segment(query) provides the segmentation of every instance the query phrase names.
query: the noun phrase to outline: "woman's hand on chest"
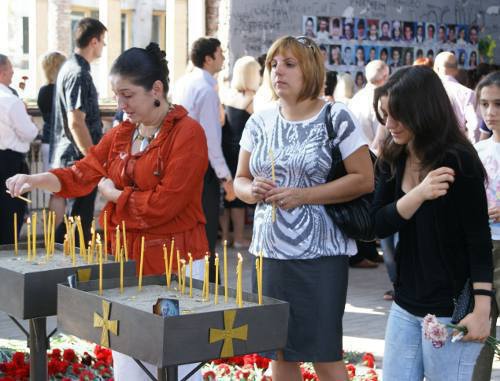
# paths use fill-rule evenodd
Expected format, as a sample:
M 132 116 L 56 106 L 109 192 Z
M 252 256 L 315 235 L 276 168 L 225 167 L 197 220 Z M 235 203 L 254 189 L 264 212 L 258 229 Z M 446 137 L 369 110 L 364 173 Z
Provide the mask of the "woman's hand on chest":
M 99 183 L 98 186 L 99 191 L 102 195 L 105 200 L 109 202 L 113 202 L 116 203 L 122 192 L 122 191 L 118 190 L 112 180 L 108 178 L 102 178 Z

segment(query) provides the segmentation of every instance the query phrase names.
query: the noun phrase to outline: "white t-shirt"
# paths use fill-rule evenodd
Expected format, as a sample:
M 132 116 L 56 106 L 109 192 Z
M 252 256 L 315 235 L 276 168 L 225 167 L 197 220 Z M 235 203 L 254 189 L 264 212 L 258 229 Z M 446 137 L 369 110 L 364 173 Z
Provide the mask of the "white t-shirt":
M 329 140 L 325 124 L 325 105 L 318 114 L 307 120 L 299 121 L 288 121 L 283 118 L 279 110 L 279 105 L 274 104 L 258 113 L 252 115 L 246 124 L 240 144 L 243 149 L 251 153 L 249 166 L 252 176 L 272 178 L 270 147 L 274 156 L 276 182 L 279 187 L 307 188 L 325 183 L 332 163 L 332 144 Z M 264 257 L 280 259 L 311 259 L 324 256 L 345 255 L 353 255 L 357 252 L 354 240 L 348 238 L 335 226 L 322 205 L 303 205 L 293 209 L 285 210 L 276 207 L 276 221 L 272 223 L 272 205 L 262 202 L 257 204 L 254 216 L 253 237 L 249 251 L 257 255 L 262 249 Z M 332 143 L 339 146 L 343 160 L 360 147 L 367 144 L 365 136 L 344 104 L 335 103 L 331 109 L 332 119 L 336 138 Z
M 488 175 L 488 182 L 486 186 L 486 192 L 488 203 L 488 208 L 495 206 L 500 206 L 500 143 L 496 142 L 492 136 L 489 139 L 478 142 L 474 145 L 483 164 Z M 490 221 L 490 225 L 492 237 L 493 240 L 500 240 L 500 223 L 494 223 Z

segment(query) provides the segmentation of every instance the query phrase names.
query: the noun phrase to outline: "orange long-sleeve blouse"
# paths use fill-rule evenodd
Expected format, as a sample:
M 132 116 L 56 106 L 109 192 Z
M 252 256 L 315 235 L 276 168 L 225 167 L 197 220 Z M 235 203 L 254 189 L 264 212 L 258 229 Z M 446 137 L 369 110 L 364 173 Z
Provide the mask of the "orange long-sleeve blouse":
M 181 106 L 176 105 L 167 115 L 159 133 L 144 151 L 131 155 L 132 139 L 136 125 L 126 121 L 108 131 L 99 143 L 91 148 L 87 156 L 70 167 L 55 169 L 51 171 L 60 180 L 62 188 L 56 195 L 67 198 L 80 197 L 91 192 L 103 176 L 112 180 L 116 188 L 123 191 L 116 203 L 108 202 L 100 214 L 100 222 L 103 227 L 104 209 L 108 213 L 108 237 L 112 238 L 108 246 L 114 253 L 115 228 L 125 220 L 128 256 L 136 260 L 137 270 L 139 265 L 141 235 L 145 237 L 144 274 L 160 274 L 165 272 L 163 256 L 163 245 L 165 244 L 170 255 L 171 240 L 175 239 L 175 251 L 180 250 L 181 258 L 188 259 L 188 251 L 192 254 L 193 259 L 201 259 L 208 249 L 208 245 L 204 226 L 206 222 L 201 203 L 204 177 L 208 164 L 208 152 L 206 138 L 202 127 L 194 120 L 187 116 L 187 111 Z M 172 265 L 176 269 L 176 259 Z

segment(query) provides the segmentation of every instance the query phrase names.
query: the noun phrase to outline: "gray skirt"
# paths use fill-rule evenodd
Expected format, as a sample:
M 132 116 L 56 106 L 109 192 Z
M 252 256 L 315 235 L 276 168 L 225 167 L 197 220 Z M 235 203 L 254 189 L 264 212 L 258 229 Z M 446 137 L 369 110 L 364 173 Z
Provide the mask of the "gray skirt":
M 341 255 L 302 260 L 284 260 L 264 258 L 263 267 L 263 295 L 285 301 L 290 304 L 290 311 L 287 342 L 283 352 L 283 360 L 288 361 L 319 362 L 330 362 L 342 360 L 342 321 L 346 299 L 348 279 L 348 255 Z M 262 355 L 272 359 L 277 359 L 277 352 L 267 352 Z M 255 270 L 253 266 L 253 292 L 257 292 Z

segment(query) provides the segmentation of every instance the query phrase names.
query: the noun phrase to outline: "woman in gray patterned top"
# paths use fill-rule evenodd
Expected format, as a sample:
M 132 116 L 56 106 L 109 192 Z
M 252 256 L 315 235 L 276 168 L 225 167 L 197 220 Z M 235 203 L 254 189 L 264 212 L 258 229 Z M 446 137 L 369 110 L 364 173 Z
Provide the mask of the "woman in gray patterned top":
M 245 202 L 256 204 L 253 237 L 249 251 L 255 255 L 262 252 L 264 256 L 263 294 L 290 302 L 287 346 L 282 351 L 267 354 L 272 360 L 273 380 L 302 380 L 298 363 L 302 361 L 312 361 L 321 380 L 348 380 L 342 358 L 342 323 L 347 287 L 348 257 L 357 251 L 354 241 L 345 236 L 333 223 L 326 213 L 324 204 L 348 201 L 371 191 L 374 186 L 374 175 L 364 135 L 345 106 L 339 103 L 333 105 L 331 112 L 336 139 L 328 141 L 325 123 L 326 103 L 319 98 L 325 77 L 321 52 L 315 43 L 307 37 L 286 37 L 278 39 L 271 47 L 267 55 L 266 68 L 269 72 L 275 101 L 266 109 L 252 115 L 246 125 L 240 144 L 241 148 L 234 186 L 237 196 Z M 338 145 L 348 174 L 337 180 L 325 184 L 332 161 L 331 153 L 333 145 Z M 273 207 L 276 212 L 273 222 Z

